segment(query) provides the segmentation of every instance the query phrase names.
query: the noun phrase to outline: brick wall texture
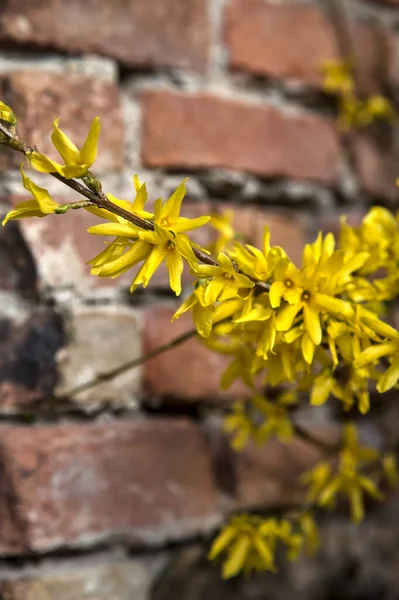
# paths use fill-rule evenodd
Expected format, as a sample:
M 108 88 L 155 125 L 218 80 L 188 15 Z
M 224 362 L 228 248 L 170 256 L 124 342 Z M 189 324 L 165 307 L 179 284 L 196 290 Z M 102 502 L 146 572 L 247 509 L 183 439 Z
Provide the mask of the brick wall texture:
M 218 384 L 228 358 L 214 355 L 194 338 L 167 353 L 88 390 L 78 388 L 94 377 L 134 359 L 193 328 L 189 315 L 170 323 L 179 301 L 170 294 L 166 271 L 159 270 L 145 293 L 129 296 L 130 274 L 111 280 L 91 277 L 87 261 L 103 249 L 105 239 L 85 233 L 98 220 L 82 210 L 65 215 L 10 223 L 0 231 L 0 598 L 7 600 L 150 600 L 151 581 L 170 557 L 170 544 L 184 545 L 202 538 L 208 541 L 230 511 L 283 506 L 302 496 L 296 477 L 318 459 L 318 452 L 303 441 L 285 447 L 276 441 L 238 455 L 230 449 L 221 428 L 222 416 L 234 400 L 248 393 L 240 384 L 221 392 Z M 146 181 L 151 199 L 166 195 L 186 176 L 190 177 L 182 214 L 189 217 L 232 210 L 237 229 L 249 243 L 261 245 L 264 224 L 270 226 L 272 243 L 283 246 L 298 265 L 304 245 L 319 231 L 337 230 L 338 216 L 345 212 L 356 223 L 370 204 L 398 207 L 398 163 L 387 131 L 343 136 L 336 124 L 334 103 L 322 91 L 321 62 L 339 58 L 339 42 L 326 3 L 316 0 L 137 0 L 10 0 L 0 3 L 0 98 L 12 106 L 19 118 L 19 135 L 29 144 L 51 154 L 50 134 L 54 117 L 78 145 L 83 143 L 93 117 L 101 116 L 102 130 L 96 171 L 106 190 L 121 198 L 133 197 L 132 175 Z M 352 0 L 348 3 L 349 35 L 356 56 L 361 93 L 398 93 L 398 0 Z M 0 148 L 0 206 L 2 213 L 27 197 L 18 179 L 19 158 Z M 76 199 L 69 190 L 48 182 L 55 199 L 66 203 Z M 205 229 L 193 237 L 204 246 L 215 238 Z M 191 290 L 191 278 L 184 273 L 185 294 Z M 320 434 L 334 435 L 327 425 Z

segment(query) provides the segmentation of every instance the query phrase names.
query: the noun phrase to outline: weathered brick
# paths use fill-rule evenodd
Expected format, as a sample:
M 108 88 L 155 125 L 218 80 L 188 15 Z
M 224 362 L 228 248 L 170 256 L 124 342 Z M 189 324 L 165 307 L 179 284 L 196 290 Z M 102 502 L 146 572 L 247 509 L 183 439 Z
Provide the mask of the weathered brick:
M 221 391 L 219 385 L 221 376 L 231 360 L 214 352 L 205 347 L 197 338 L 193 338 L 151 360 L 145 362 L 143 368 L 144 386 L 145 392 L 150 398 L 161 399 L 165 402 L 185 402 L 202 401 L 210 403 L 220 403 L 248 394 L 247 388 L 237 380 L 228 391 Z M 193 328 L 191 313 L 185 314 L 173 323 L 169 321 L 176 310 L 160 306 L 156 306 L 146 311 L 143 329 L 143 352 L 147 353 L 183 334 Z
M 123 168 L 124 158 L 124 137 L 122 113 L 118 88 L 115 84 L 75 74 L 61 75 L 39 70 L 26 70 L 4 75 L 0 81 L 0 85 L 6 91 L 5 96 L 7 103 L 12 107 L 18 118 L 18 133 L 21 139 L 30 145 L 36 145 L 40 151 L 59 161 L 61 159 L 53 146 L 50 138 L 53 128 L 53 122 L 56 117 L 60 117 L 60 126 L 71 138 L 78 147 L 83 145 L 93 119 L 97 116 L 101 117 L 102 129 L 100 137 L 98 159 L 93 170 L 117 170 Z
M 262 509 L 281 508 L 298 504 L 303 501 L 304 488 L 297 479 L 305 471 L 312 468 L 319 460 L 323 460 L 325 456 L 322 451 L 311 444 L 297 437 L 284 445 L 275 438 L 269 440 L 261 446 L 256 446 L 250 442 L 242 452 L 236 452 L 231 448 L 227 436 L 221 433 L 219 423 L 206 422 L 206 430 L 214 461 L 216 478 L 226 500 L 226 507 L 227 511 L 261 507 Z M 339 439 L 339 428 L 331 426 L 331 428 L 317 429 L 308 428 L 310 433 L 317 439 L 330 443 L 336 443 Z
M 195 425 L 185 420 L 153 419 L 149 421 L 107 421 L 103 423 L 35 427 L 5 426 L 0 427 L 0 456 L 2 460 L 0 511 L 0 553 L 5 554 L 17 554 L 25 551 L 42 553 L 54 548 L 85 546 L 116 538 L 134 543 L 155 544 L 207 531 L 220 521 L 209 451 L 204 439 Z
M 21 228 L 17 222 L 9 222 L 6 227 L 0 227 L 0 290 L 14 291 L 24 297 L 33 299 L 37 297 L 38 289 L 36 266 L 31 253 L 21 232 Z
M 88 307 L 74 307 L 65 324 L 68 332 L 68 343 L 57 355 L 57 363 L 59 375 L 59 384 L 55 392 L 61 395 L 96 378 L 102 374 L 117 368 L 141 355 L 140 338 L 138 330 L 137 313 L 129 307 L 113 306 L 92 306 Z M 140 380 L 140 369 L 129 370 L 107 382 L 102 383 L 77 394 L 71 399 L 87 411 L 95 410 L 104 405 L 119 407 L 135 406 Z
M 51 309 L 43 307 L 34 309 L 25 317 L 18 316 L 18 306 L 15 310 L 17 317 L 14 322 L 10 319 L 4 318 L 0 319 L 0 413 L 12 413 L 21 410 L 32 410 L 36 401 L 44 396 L 49 397 L 53 393 L 57 378 L 56 352 L 65 344 L 65 332 L 62 318 Z M 6 298 L 7 303 L 13 302 L 11 298 Z
M 396 183 L 397 171 L 395 154 L 388 149 L 381 148 L 373 138 L 365 133 L 357 133 L 352 139 L 355 164 L 359 178 L 362 190 L 376 198 L 386 198 L 392 201 L 398 200 L 399 196 L 399 191 Z
M 234 68 L 270 77 L 300 81 L 321 88 L 323 78 L 321 67 L 323 60 L 339 60 L 340 52 L 334 28 L 325 15 L 315 7 L 284 2 L 278 4 L 261 0 L 234 0 L 228 5 L 226 20 L 226 39 L 230 53 L 230 64 Z M 379 71 L 381 71 L 380 54 L 381 37 L 377 31 L 358 23 L 350 23 L 360 82 L 364 91 L 372 92 L 380 89 Z M 393 73 L 394 69 L 395 49 L 393 37 L 386 31 L 384 35 L 384 68 Z
M 147 167 L 202 169 L 219 167 L 242 170 L 264 177 L 290 177 L 332 183 L 336 180 L 339 157 L 339 147 L 337 135 L 332 123 L 325 119 L 309 115 L 289 115 L 272 106 L 246 104 L 242 102 L 228 100 L 209 94 L 187 95 L 165 91 L 147 91 L 143 98 L 143 135 L 142 160 Z
M 71 211 L 64 215 L 51 215 L 42 219 L 34 218 L 20 220 L 20 227 L 35 260 L 38 273 L 40 288 L 53 290 L 71 287 L 83 294 L 95 287 L 115 287 L 119 285 L 129 286 L 132 279 L 131 274 L 126 274 L 117 279 L 101 278 L 90 274 L 91 267 L 86 263 L 105 248 L 105 242 L 110 240 L 109 237 L 94 235 L 87 232 L 88 227 L 104 221 L 82 209 Z M 13 206 L 21 202 L 31 199 L 31 195 L 11 195 L 10 201 Z M 60 197 L 53 195 L 53 199 L 61 204 L 76 201 L 81 197 Z M 65 269 L 59 266 L 65 264 Z
M 0 20 L 0 40 L 9 41 L 45 47 L 52 47 L 69 52 L 90 52 L 112 57 L 127 65 L 134 66 L 170 66 L 195 69 L 201 71 L 205 70 L 207 62 L 210 37 L 210 21 L 206 3 L 201 0 L 152 0 L 150 4 L 145 0 L 115 0 L 111 7 L 107 0 L 86 0 L 83 4 L 78 0 L 49 0 L 32 5 L 31 0 L 12 0 L 3 8 Z
M 62 571 L 50 573 L 48 572 L 35 575 L 25 575 L 0 583 L 0 592 L 4 600 L 49 600 L 53 599 L 62 600 L 133 600 L 147 600 L 150 586 L 150 575 L 144 564 L 133 560 L 113 564 L 75 569 L 66 569 Z

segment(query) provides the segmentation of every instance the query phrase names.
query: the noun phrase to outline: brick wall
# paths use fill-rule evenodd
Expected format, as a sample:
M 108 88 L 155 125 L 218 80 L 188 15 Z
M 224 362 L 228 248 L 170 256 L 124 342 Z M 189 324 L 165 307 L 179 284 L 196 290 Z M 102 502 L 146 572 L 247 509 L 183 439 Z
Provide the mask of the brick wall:
M 224 410 L 244 389 L 221 392 L 217 383 L 226 363 L 193 340 L 145 365 L 57 403 L 42 398 L 65 392 L 191 329 L 190 318 L 169 323 L 177 303 L 168 290 L 166 272 L 157 273 L 147 293 L 128 294 L 130 275 L 111 281 L 92 277 L 85 263 L 103 248 L 103 240 L 85 232 L 96 219 L 78 210 L 70 214 L 9 224 L 0 231 L 0 595 L 9 600 L 73 599 L 104 600 L 150 599 L 150 588 L 172 556 L 171 544 L 179 548 L 210 537 L 230 510 L 260 506 L 263 510 L 289 503 L 300 495 L 295 476 L 318 459 L 316 451 L 301 441 L 284 448 L 277 441 L 237 456 L 230 450 L 219 428 Z M 397 206 L 395 157 L 385 141 L 361 133 L 352 138 L 354 161 L 335 124 L 333 107 L 321 90 L 320 62 L 340 55 L 335 33 L 321 2 L 242 0 L 50 0 L 44 1 L 12 0 L 0 4 L 0 96 L 18 113 L 20 137 L 47 153 L 53 117 L 60 116 L 62 126 L 79 144 L 96 114 L 103 120 L 97 171 L 106 189 L 118 197 L 132 198 L 132 174 L 147 182 L 151 198 L 168 194 L 185 175 L 190 175 L 184 211 L 188 217 L 233 208 L 237 227 L 253 243 L 260 243 L 263 224 L 268 223 L 274 244 L 282 245 L 297 262 L 303 246 L 319 230 L 336 229 L 338 215 L 345 211 L 355 222 L 371 203 Z M 397 0 L 350 1 L 351 32 L 364 91 L 379 93 L 387 83 L 396 89 L 399 7 Z M 3 213 L 23 197 L 15 155 L 0 150 L 0 202 Z M 59 201 L 75 200 L 68 190 L 37 174 Z M 209 231 L 199 232 L 203 245 L 212 240 Z M 381 39 L 384 45 L 383 69 L 381 65 Z

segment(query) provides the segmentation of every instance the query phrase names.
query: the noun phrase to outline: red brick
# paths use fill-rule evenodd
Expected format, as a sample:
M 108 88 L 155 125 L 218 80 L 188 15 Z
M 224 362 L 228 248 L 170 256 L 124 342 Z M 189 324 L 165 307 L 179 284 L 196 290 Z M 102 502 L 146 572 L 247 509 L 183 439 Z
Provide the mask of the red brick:
M 173 349 L 166 352 L 144 364 L 144 388 L 147 395 L 151 398 L 162 399 L 166 402 L 172 402 L 181 401 L 185 402 L 202 401 L 209 403 L 219 403 L 248 394 L 247 388 L 238 381 L 227 391 L 221 391 L 219 385 L 222 374 L 230 362 L 230 358 L 223 356 L 211 351 L 194 337 Z M 155 306 L 145 312 L 145 319 L 143 327 L 143 349 L 145 353 L 149 352 L 194 328 L 190 312 L 185 314 L 173 323 L 170 322 L 175 310 L 164 307 Z
M 17 426 L 2 426 L 0 440 L 1 457 L 7 473 L 2 472 L 2 488 L 0 512 L 0 552 L 4 554 L 17 554 L 23 551 L 40 552 L 67 546 L 90 545 L 115 537 L 135 543 L 161 543 L 168 539 L 177 539 L 207 530 L 218 522 L 219 516 L 211 469 L 210 457 L 204 440 L 196 426 L 185 420 L 154 419 L 150 421 L 108 421 L 101 424 L 87 424 L 27 427 Z
M 66 337 L 62 317 L 47 307 L 38 307 L 25 314 L 14 298 L 10 297 L 7 301 L 12 307 L 9 318 L 3 317 L 1 321 L 0 340 L 0 413 L 6 414 L 29 410 L 33 411 L 36 401 L 43 397 L 50 398 L 53 394 L 57 379 L 57 372 L 56 355 L 65 343 Z
M 33 258 L 24 238 L 21 234 L 21 229 L 19 223 L 15 222 L 8 223 L 7 227 L 0 227 L 0 290 L 5 291 L 14 291 L 29 299 L 37 298 L 38 288 L 37 274 Z
M 324 459 L 323 453 L 311 445 L 299 439 L 294 440 L 288 444 L 284 444 L 273 438 L 263 446 L 259 447 L 249 445 L 244 452 L 235 454 L 235 464 L 236 486 L 233 496 L 237 508 L 260 507 L 268 508 L 299 504 L 303 501 L 304 489 L 297 480 L 303 472 L 311 468 L 319 461 Z
M 137 560 L 127 560 L 122 562 L 112 562 L 108 564 L 98 564 L 94 566 L 86 566 L 82 568 L 70 568 L 65 564 L 61 570 L 46 572 L 18 573 L 17 578 L 3 580 L 0 584 L 0 590 L 3 600 L 42 600 L 46 599 L 69 600 L 79 599 L 90 600 L 138 600 L 146 598 L 151 584 L 149 569 L 145 568 L 145 563 Z
M 225 168 L 242 170 L 264 177 L 288 177 L 333 183 L 337 175 L 339 156 L 338 139 L 332 123 L 325 119 L 309 115 L 294 116 L 286 114 L 271 106 L 251 105 L 207 94 L 187 95 L 164 91 L 152 91 L 145 93 L 143 100 L 143 137 L 142 158 L 145 166 L 188 169 Z
M 227 436 L 221 433 L 218 424 L 207 422 L 206 429 L 214 461 L 217 480 L 226 501 L 225 507 L 228 511 L 255 508 L 269 509 L 274 508 L 279 509 L 297 504 L 303 501 L 304 489 L 298 480 L 301 474 L 305 471 L 312 468 L 319 460 L 325 459 L 325 454 L 313 445 L 297 437 L 292 439 L 289 443 L 283 444 L 275 438 L 271 439 L 259 447 L 251 443 L 242 451 L 236 452 L 231 448 Z M 337 443 L 339 439 L 339 428 L 331 426 L 330 428 L 309 431 L 316 438 L 331 443 Z
M 397 171 L 394 154 L 378 146 L 376 142 L 370 135 L 359 133 L 352 139 L 354 153 L 355 163 L 362 190 L 376 198 L 385 198 L 397 201 L 399 197 L 398 188 L 396 184 Z
M 30 145 L 36 145 L 40 151 L 60 161 L 58 153 L 54 148 L 50 138 L 53 128 L 53 122 L 56 117 L 60 117 L 60 126 L 71 138 L 78 147 L 83 145 L 93 119 L 97 116 L 101 117 L 102 129 L 100 137 L 98 158 L 92 170 L 117 170 L 122 168 L 124 163 L 124 141 L 123 120 L 118 87 L 111 83 L 75 74 L 63 75 L 37 70 L 18 71 L 3 77 L 0 83 L 6 91 L 6 101 L 12 107 L 18 118 L 18 133 L 21 139 Z
M 85 52 L 96 53 L 112 57 L 124 64 L 132 66 L 170 66 L 205 70 L 207 62 L 210 37 L 210 26 L 207 5 L 203 0 L 151 0 L 113 0 L 112 5 L 106 0 L 71 0 L 67 1 L 49 0 L 33 5 L 30 0 L 10 0 L 2 11 L 0 23 L 0 40 L 54 48 L 74 53 Z
M 274 78 L 298 80 L 321 88 L 323 78 L 320 67 L 324 60 L 339 60 L 340 53 L 334 28 L 325 15 L 315 7 L 285 3 L 269 3 L 262 0 L 233 0 L 227 9 L 226 26 L 226 39 L 230 53 L 230 64 L 234 68 Z M 375 31 L 363 25 L 351 23 L 351 29 L 359 73 L 364 90 L 375 91 L 379 89 L 380 83 L 377 77 L 380 70 L 378 43 Z M 394 69 L 394 40 L 387 32 L 385 38 L 388 55 L 383 58 L 392 74 Z

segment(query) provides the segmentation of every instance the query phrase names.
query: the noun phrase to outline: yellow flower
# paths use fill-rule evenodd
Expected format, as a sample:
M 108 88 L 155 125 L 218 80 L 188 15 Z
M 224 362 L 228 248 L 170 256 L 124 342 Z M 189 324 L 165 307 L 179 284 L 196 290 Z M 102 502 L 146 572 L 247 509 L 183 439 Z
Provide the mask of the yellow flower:
M 235 261 L 240 269 L 246 274 L 257 280 L 266 282 L 272 276 L 275 267 L 286 254 L 283 249 L 277 246 L 270 247 L 270 233 L 269 228 L 265 225 L 263 237 L 263 253 L 260 249 L 248 244 L 244 246 L 235 241 L 234 248 L 229 252 L 229 256 Z
M 232 223 L 234 212 L 229 210 L 221 214 L 212 214 L 210 218 L 209 225 L 219 233 L 218 239 L 210 245 L 209 250 L 211 253 L 217 256 L 220 252 L 226 249 L 230 243 L 235 237 L 235 231 Z
M 288 558 L 292 559 L 296 558 L 303 541 L 302 536 L 294 533 L 290 522 L 285 519 L 279 520 L 272 518 L 262 519 L 258 517 L 243 514 L 232 518 L 229 524 L 225 526 L 213 543 L 209 553 L 209 559 L 214 560 L 224 554 L 228 555 L 223 564 L 223 577 L 227 579 L 236 576 L 242 571 L 246 573 L 253 571 L 276 571 L 274 559 L 278 544 L 282 544 L 286 546 Z
M 211 335 L 213 324 L 232 316 L 239 310 L 243 302 L 240 298 L 229 300 L 216 305 L 206 305 L 204 297 L 207 282 L 198 282 L 194 291 L 183 303 L 175 313 L 172 318 L 172 322 L 189 310 L 192 310 L 193 321 L 200 336 L 207 338 Z
M 52 200 L 47 190 L 37 185 L 29 178 L 25 176 L 22 165 L 20 167 L 24 188 L 31 193 L 35 199 L 19 203 L 16 207 L 7 214 L 2 223 L 3 227 L 9 220 L 31 217 L 43 217 L 49 214 L 55 213 L 60 205 Z
M 343 447 L 339 455 L 339 461 L 336 472 L 334 474 L 331 467 L 327 462 L 320 463 L 311 471 L 304 474 L 301 478 L 302 482 L 311 484 L 307 498 L 311 502 L 315 502 L 324 507 L 334 507 L 338 494 L 344 494 L 350 502 L 352 519 L 358 524 L 364 517 L 364 493 L 381 500 L 382 496 L 372 480 L 361 473 L 362 468 L 374 462 L 378 457 L 378 452 L 372 448 L 359 445 L 355 426 L 351 424 L 345 427 Z
M 154 231 L 140 232 L 140 242 L 145 243 L 151 248 L 150 253 L 143 264 L 133 281 L 131 287 L 132 292 L 141 284 L 146 288 L 154 272 L 166 258 L 166 266 L 169 272 L 170 288 L 179 296 L 181 292 L 181 277 L 183 270 L 183 257 L 192 268 L 196 268 L 197 260 L 190 244 L 189 238 L 185 235 L 181 233 L 177 234 L 163 228 L 154 223 Z
M 11 108 L 1 101 L 0 102 L 0 119 L 9 123 L 14 126 L 17 122 L 16 117 Z
M 169 274 L 171 288 L 178 296 L 181 292 L 181 276 L 183 269 L 183 257 L 191 268 L 195 268 L 198 262 L 193 251 L 195 244 L 191 243 L 188 237 L 180 232 L 192 230 L 201 226 L 209 221 L 210 217 L 206 216 L 193 219 L 184 218 L 180 216 L 180 209 L 185 193 L 185 179 L 165 203 L 160 199 L 156 200 L 154 206 L 154 214 L 145 211 L 145 204 L 147 200 L 147 190 L 135 177 L 136 198 L 133 203 L 112 197 L 108 198 L 129 212 L 134 213 L 150 222 L 154 230 L 144 230 L 123 218 L 116 216 L 108 217 L 108 211 L 96 209 L 90 211 L 100 216 L 108 218 L 113 222 L 100 224 L 92 227 L 88 230 L 91 234 L 117 236 L 112 245 L 112 250 L 104 251 L 90 262 L 94 267 L 92 272 L 100 276 L 108 276 L 115 277 L 125 272 L 140 262 L 144 261 L 133 281 L 131 287 L 132 292 L 141 284 L 146 287 L 155 271 L 165 259 Z M 118 247 L 122 246 L 122 252 Z
M 395 109 L 389 99 L 381 95 L 375 95 L 367 98 L 367 110 L 372 120 L 377 119 L 382 119 L 392 123 L 396 117 Z
M 97 148 L 100 131 L 100 120 L 97 116 L 93 121 L 85 142 L 81 150 L 79 150 L 63 131 L 58 126 L 59 118 L 55 119 L 54 124 L 54 129 L 51 138 L 55 147 L 64 161 L 64 166 L 50 159 L 36 150 L 26 155 L 33 168 L 41 172 L 50 173 L 56 172 L 68 179 L 84 176 L 95 161 L 97 156 Z
M 320 537 L 318 531 L 317 525 L 314 518 L 308 513 L 303 513 L 299 518 L 299 525 L 303 535 L 304 541 L 305 550 L 309 556 L 314 556 L 320 546 Z
M 211 305 L 218 301 L 228 300 L 237 296 L 239 289 L 248 289 L 254 287 L 254 283 L 244 275 L 237 272 L 231 260 L 226 254 L 221 252 L 217 258 L 219 266 L 205 265 L 201 264 L 196 267 L 196 273 L 201 279 L 210 278 L 205 290 L 204 299 L 206 305 Z
M 327 93 L 336 94 L 345 94 L 353 92 L 354 88 L 354 81 L 352 72 L 353 70 L 353 61 L 350 59 L 346 59 L 341 61 L 333 60 L 327 60 L 323 62 L 322 69 L 324 75 L 323 88 Z
M 263 443 L 272 436 L 276 436 L 280 441 L 285 442 L 291 438 L 293 434 L 293 427 L 287 405 L 294 403 L 296 399 L 286 395 L 281 395 L 274 403 L 260 396 L 256 395 L 251 400 L 254 407 L 264 419 L 263 423 L 259 425 L 255 434 L 255 441 L 259 444 Z
M 341 129 L 346 130 L 356 127 L 363 127 L 369 125 L 372 120 L 372 117 L 367 109 L 367 104 L 358 98 L 353 94 L 345 94 L 340 98 L 339 107 L 338 125 Z
M 274 403 L 258 395 L 253 396 L 248 404 L 241 402 L 236 402 L 233 406 L 232 413 L 226 417 L 224 425 L 225 431 L 229 433 L 234 434 L 231 440 L 231 444 L 234 449 L 238 451 L 242 450 L 250 439 L 259 445 L 263 443 L 272 436 L 276 436 L 280 441 L 285 442 L 291 438 L 293 434 L 293 426 L 286 405 L 295 403 L 295 397 L 288 394 L 282 394 Z

